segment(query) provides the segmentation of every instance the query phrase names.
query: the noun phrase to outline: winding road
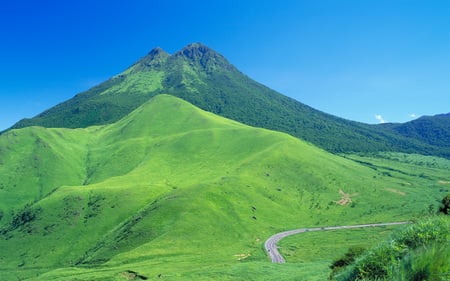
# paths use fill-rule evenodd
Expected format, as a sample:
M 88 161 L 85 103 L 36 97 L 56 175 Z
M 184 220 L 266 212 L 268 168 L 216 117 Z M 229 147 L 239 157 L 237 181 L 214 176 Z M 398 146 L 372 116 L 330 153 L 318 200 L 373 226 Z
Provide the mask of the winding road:
M 337 230 L 358 228 L 375 227 L 398 225 L 408 224 L 412 222 L 403 221 L 403 222 L 376 223 L 356 225 L 344 226 L 317 227 L 315 228 L 302 228 L 278 233 L 274 235 L 267 239 L 264 245 L 267 253 L 273 263 L 285 263 L 285 259 L 283 257 L 279 252 L 276 244 L 282 239 L 288 236 L 313 231 L 318 231 Z

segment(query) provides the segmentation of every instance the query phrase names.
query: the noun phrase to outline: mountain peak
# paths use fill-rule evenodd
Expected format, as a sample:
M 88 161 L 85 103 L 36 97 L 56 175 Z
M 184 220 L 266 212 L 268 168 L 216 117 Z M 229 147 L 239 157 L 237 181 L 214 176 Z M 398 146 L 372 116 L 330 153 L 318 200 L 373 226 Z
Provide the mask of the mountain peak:
M 174 57 L 179 58 L 184 58 L 192 62 L 199 64 L 203 68 L 207 70 L 211 70 L 217 67 L 223 67 L 228 68 L 232 67 L 230 63 L 223 56 L 207 46 L 201 43 L 193 43 L 186 46 L 174 54 Z
M 213 50 L 207 46 L 201 43 L 197 42 L 198 43 L 192 43 L 186 46 L 179 51 L 178 50 L 177 54 L 181 54 L 189 58 L 193 58 L 204 55 L 208 53 L 217 53 Z
M 157 67 L 161 66 L 164 61 L 171 56 L 170 55 L 170 54 L 165 51 L 161 48 L 159 47 L 155 47 L 157 48 L 152 49 L 149 53 L 138 61 L 135 65 L 135 67 L 138 66 L 138 70 L 142 70 L 148 68 Z
M 163 50 L 163 49 L 159 47 L 156 47 L 150 51 L 147 56 L 157 57 L 158 56 L 169 56 L 169 54 Z

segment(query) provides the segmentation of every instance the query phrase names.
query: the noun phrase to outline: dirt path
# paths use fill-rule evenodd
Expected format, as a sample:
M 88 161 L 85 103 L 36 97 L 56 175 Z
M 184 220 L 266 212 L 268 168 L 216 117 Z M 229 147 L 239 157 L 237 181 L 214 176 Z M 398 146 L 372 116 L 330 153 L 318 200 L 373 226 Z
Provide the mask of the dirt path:
M 315 231 L 339 230 L 346 229 L 360 228 L 373 227 L 377 227 L 397 225 L 407 224 L 412 222 L 403 221 L 404 222 L 375 223 L 357 225 L 345 226 L 318 227 L 316 228 L 303 228 L 282 232 L 276 234 L 270 237 L 265 243 L 265 249 L 268 255 L 273 263 L 285 263 L 285 259 L 283 257 L 279 252 L 276 244 L 282 239 L 288 236 L 306 232 Z

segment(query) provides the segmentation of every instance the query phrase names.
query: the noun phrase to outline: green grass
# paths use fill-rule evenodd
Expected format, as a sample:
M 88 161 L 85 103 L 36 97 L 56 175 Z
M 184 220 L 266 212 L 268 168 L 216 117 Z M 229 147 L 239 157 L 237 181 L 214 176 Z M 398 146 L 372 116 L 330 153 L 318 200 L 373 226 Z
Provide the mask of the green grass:
M 429 211 L 429 206 L 441 198 L 440 183 L 447 180 L 448 169 L 433 168 L 423 171 L 424 175 L 415 172 L 415 164 L 404 165 L 387 159 L 371 158 L 352 159 L 330 154 L 310 144 L 285 134 L 251 127 L 208 113 L 172 96 L 159 95 L 114 124 L 83 129 L 48 129 L 35 127 L 10 131 L 0 136 L 2 169 L 0 196 L 0 205 L 5 216 L 1 219 L 0 268 L 9 281 L 21 278 L 41 280 L 122 280 L 132 271 L 155 279 L 160 273 L 168 280 L 319 280 L 327 274 L 324 270 L 330 258 L 318 256 L 314 263 L 293 261 L 282 266 L 271 264 L 263 251 L 263 241 L 276 232 L 302 227 L 408 220 Z M 342 197 L 342 192 L 348 194 L 353 202 L 343 205 L 336 204 Z M 393 163 L 395 171 L 385 169 Z
M 398 227 L 381 227 L 379 228 L 368 228 L 345 230 L 310 232 L 300 234 L 285 238 L 278 243 L 281 253 L 285 258 L 287 263 L 307 264 L 316 266 L 316 272 L 321 274 L 321 278 L 315 280 L 326 280 L 330 273 L 330 266 L 333 261 L 344 255 L 348 248 L 360 248 L 367 249 L 372 247 L 384 240 Z
M 309 232 L 285 238 L 278 244 L 281 249 L 281 252 L 288 262 L 314 262 L 321 261 L 325 258 L 331 261 L 339 257 L 344 254 L 346 250 L 345 248 L 358 247 L 367 248 L 385 239 L 392 231 L 396 227 L 383 227 L 380 229 L 373 228 L 345 230 L 338 230 L 318 232 Z
M 389 238 L 366 252 L 344 271 L 335 275 L 335 280 L 395 280 L 434 280 L 439 281 L 448 280 L 450 272 L 450 235 L 448 230 L 450 229 L 450 218 L 447 216 L 425 218 L 411 225 L 393 233 Z

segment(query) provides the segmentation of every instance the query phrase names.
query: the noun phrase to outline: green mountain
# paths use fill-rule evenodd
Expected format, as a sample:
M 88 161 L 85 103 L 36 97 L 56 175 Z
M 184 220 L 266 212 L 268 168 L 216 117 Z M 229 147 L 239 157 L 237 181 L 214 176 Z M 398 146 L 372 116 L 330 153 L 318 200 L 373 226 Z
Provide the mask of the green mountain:
M 252 127 L 204 111 L 181 99 L 167 95 L 157 95 L 121 119 L 111 124 L 74 129 L 33 127 L 9 130 L 0 136 L 0 263 L 0 274 L 4 280 L 148 280 L 163 278 L 169 280 L 299 280 L 299 275 L 306 280 L 321 280 L 329 274 L 328 261 L 291 263 L 281 266 L 270 264 L 263 250 L 263 242 L 274 233 L 303 226 L 318 226 L 408 220 L 429 210 L 440 198 L 448 183 L 448 160 L 441 159 L 432 166 L 417 166 L 407 162 L 389 162 L 378 159 L 381 164 L 354 156 L 347 159 L 327 152 L 299 139 L 286 134 Z
M 433 144 L 413 135 L 399 133 L 395 130 L 385 130 L 379 126 L 373 126 L 343 119 L 321 112 L 272 90 L 246 76 L 233 66 L 221 55 L 202 44 L 196 43 L 187 46 L 171 56 L 158 47 L 122 73 L 97 86 L 30 119 L 25 119 L 17 123 L 13 128 L 36 126 L 66 128 L 83 128 L 93 125 L 110 124 L 122 118 L 152 97 L 163 93 L 179 97 L 207 111 L 253 126 L 285 132 L 305 140 L 332 152 L 359 152 L 398 151 L 450 157 L 450 147 Z
M 450 113 L 446 114 L 442 114 L 433 116 L 424 116 L 415 120 L 406 123 L 400 124 L 384 124 L 384 127 L 400 135 L 410 138 L 417 139 L 423 142 L 436 147 L 440 147 L 445 149 L 449 147 L 450 133 Z

